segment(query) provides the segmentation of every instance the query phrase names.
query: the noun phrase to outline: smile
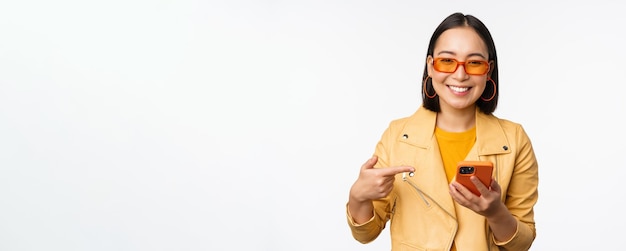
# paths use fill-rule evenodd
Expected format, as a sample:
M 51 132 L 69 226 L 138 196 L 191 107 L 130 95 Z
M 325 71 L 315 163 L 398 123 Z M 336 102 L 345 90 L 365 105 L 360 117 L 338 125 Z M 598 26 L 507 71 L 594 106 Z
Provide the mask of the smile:
M 462 87 L 452 86 L 448 85 L 449 88 L 455 92 L 465 92 L 469 90 L 471 88 L 469 87 Z

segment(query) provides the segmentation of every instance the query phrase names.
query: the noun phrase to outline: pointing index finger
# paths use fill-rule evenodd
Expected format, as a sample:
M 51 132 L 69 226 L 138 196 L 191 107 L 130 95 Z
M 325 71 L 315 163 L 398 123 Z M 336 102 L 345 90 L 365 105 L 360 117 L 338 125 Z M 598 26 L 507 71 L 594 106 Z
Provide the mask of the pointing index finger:
M 414 172 L 415 170 L 413 167 L 409 166 L 395 166 L 397 167 L 392 167 L 384 168 L 380 169 L 383 176 L 393 176 L 400 173 L 407 172 Z

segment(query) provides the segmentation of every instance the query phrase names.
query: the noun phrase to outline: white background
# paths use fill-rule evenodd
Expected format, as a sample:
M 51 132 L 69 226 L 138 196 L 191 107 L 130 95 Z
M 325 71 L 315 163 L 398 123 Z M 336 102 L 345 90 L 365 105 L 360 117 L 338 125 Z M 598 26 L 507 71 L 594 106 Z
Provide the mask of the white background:
M 623 6 L 614 1 L 561 2 L 443 1 L 140 1 L 3 1 L 0 5 L 0 251 L 43 250 L 389 250 L 388 230 L 367 246 L 352 240 L 345 218 L 346 197 L 362 163 L 372 154 L 376 143 L 390 120 L 412 114 L 421 104 L 419 89 L 428 41 L 437 24 L 456 10 L 476 16 L 486 23 L 495 39 L 500 65 L 500 103 L 495 115 L 521 123 L 531 138 L 540 164 L 540 199 L 536 207 L 537 237 L 532 250 L 608 250 L 620 245 L 626 220 L 623 216 L 624 132 L 625 39 Z

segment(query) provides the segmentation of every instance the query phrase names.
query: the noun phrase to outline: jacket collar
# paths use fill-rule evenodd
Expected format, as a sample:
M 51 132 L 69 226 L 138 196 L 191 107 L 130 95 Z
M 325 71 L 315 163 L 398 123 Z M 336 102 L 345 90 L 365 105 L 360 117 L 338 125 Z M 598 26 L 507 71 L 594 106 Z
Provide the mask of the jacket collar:
M 476 132 L 477 138 L 474 147 L 470 152 L 479 156 L 486 155 L 501 154 L 510 152 L 510 147 L 504 131 L 498 118 L 493 115 L 488 115 L 483 113 L 476 107 Z M 437 113 L 421 107 L 412 115 L 408 119 L 410 120 L 403 129 L 402 135 L 411 135 L 411 137 L 404 137 L 399 140 L 415 146 L 423 148 L 428 148 L 433 139 L 436 125 Z
M 508 153 L 511 151 L 505 132 L 498 118 L 493 115 L 488 115 L 480 112 L 478 108 L 476 110 L 476 131 L 477 139 L 475 144 L 479 155 L 488 155 Z
M 431 144 L 431 141 L 434 136 L 434 129 L 436 125 L 436 119 L 437 115 L 436 113 L 426 109 L 422 105 L 413 115 L 408 118 L 409 121 L 403 129 L 401 134 L 403 137 L 399 140 L 401 141 L 417 147 L 426 148 Z M 410 135 L 410 137 L 406 137 L 406 135 Z

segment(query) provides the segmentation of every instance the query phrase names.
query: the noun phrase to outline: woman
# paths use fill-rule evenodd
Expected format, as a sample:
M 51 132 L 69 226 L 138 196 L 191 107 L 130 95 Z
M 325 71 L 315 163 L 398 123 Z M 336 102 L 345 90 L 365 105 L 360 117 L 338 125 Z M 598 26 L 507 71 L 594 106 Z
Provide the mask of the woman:
M 423 105 L 412 116 L 392 121 L 377 144 L 374 156 L 364 163 L 357 179 L 351 188 L 347 205 L 347 218 L 354 238 L 364 244 L 376 239 L 389 220 L 392 250 L 528 250 L 536 236 L 533 208 L 538 198 L 538 166 L 530 140 L 520 124 L 498 118 L 493 115 L 498 99 L 498 64 L 494 42 L 486 26 L 474 16 L 455 13 L 446 18 L 437 28 L 431 38 L 427 54 L 422 86 Z M 455 180 L 458 162 L 464 160 L 490 161 L 494 166 L 491 182 L 488 187 L 472 177 L 472 182 L 481 193 L 476 195 Z

